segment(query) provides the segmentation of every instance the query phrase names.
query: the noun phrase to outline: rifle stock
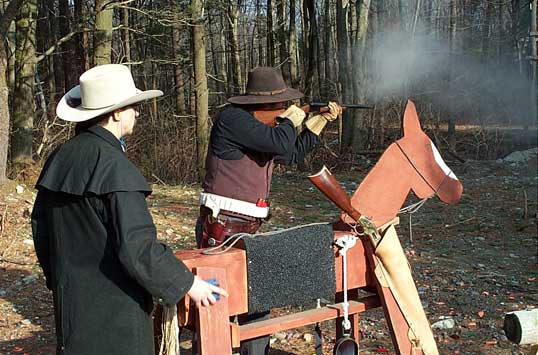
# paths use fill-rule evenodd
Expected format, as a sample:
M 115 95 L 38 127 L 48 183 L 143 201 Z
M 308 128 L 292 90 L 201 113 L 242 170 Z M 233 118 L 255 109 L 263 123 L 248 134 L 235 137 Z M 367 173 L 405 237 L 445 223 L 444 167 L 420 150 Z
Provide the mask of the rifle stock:
M 338 207 L 356 221 L 360 221 L 361 215 L 351 204 L 350 199 L 339 183 L 326 166 L 322 166 L 324 167 L 316 174 L 307 177 L 326 197 L 327 197 Z
M 338 207 L 358 223 L 362 228 L 362 232 L 368 235 L 375 249 L 381 239 L 376 227 L 369 217 L 362 215 L 352 205 L 349 197 L 335 178 L 327 168 L 324 165 L 323 168 L 315 175 L 308 176 L 309 180 L 327 197 Z

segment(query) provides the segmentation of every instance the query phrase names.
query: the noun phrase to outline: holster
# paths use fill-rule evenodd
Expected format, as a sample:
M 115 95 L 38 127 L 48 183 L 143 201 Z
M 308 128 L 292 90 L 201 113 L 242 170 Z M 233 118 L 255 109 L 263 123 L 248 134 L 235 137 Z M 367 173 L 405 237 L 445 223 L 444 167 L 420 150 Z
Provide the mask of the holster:
M 257 232 L 261 224 L 261 220 L 257 219 L 252 221 L 244 221 L 232 220 L 227 216 L 219 214 L 219 215 L 216 219 L 210 215 L 206 215 L 204 218 L 203 231 L 201 245 L 202 248 L 210 247 L 219 245 L 230 236 L 239 233 L 248 233 L 252 234 Z

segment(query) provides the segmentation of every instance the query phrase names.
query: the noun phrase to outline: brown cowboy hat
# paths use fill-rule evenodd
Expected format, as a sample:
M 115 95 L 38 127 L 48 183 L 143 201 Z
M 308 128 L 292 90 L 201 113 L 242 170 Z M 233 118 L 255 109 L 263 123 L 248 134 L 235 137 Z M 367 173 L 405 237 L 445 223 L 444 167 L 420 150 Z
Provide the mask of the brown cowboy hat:
M 243 105 L 254 104 L 272 103 L 283 102 L 293 100 L 303 97 L 305 95 L 298 90 L 287 87 L 284 81 L 280 70 L 270 67 L 257 67 L 248 73 L 246 92 L 245 94 L 239 96 L 235 96 L 228 99 L 230 103 Z

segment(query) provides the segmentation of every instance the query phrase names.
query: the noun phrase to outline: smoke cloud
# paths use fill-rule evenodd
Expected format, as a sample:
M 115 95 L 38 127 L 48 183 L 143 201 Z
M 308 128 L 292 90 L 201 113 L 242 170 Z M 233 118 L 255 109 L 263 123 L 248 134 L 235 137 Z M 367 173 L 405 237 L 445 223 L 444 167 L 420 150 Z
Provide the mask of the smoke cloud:
M 423 35 L 419 30 L 414 38 L 407 32 L 387 31 L 374 35 L 368 61 L 372 75 L 370 87 L 367 91 L 368 99 L 375 102 L 393 97 L 405 98 L 411 97 L 428 99 L 444 112 L 443 117 L 455 119 L 459 122 L 477 123 L 482 122 L 504 124 L 523 124 L 536 125 L 536 115 L 532 105 L 531 94 L 531 85 L 528 75 L 529 63 L 523 58 L 521 63 L 508 56 L 484 58 L 480 52 L 470 49 L 451 52 L 447 38 L 440 38 L 435 35 Z

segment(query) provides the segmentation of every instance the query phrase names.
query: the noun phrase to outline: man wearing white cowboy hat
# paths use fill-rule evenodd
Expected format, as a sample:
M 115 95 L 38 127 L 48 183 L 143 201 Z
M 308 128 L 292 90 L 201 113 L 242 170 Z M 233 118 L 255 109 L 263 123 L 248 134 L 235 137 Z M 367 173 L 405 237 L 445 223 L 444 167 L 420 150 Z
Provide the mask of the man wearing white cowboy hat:
M 279 71 L 269 67 L 258 67 L 249 72 L 245 94 L 229 98 L 230 105 L 217 115 L 212 128 L 206 162 L 206 174 L 200 199 L 201 213 L 197 223 L 197 244 L 203 247 L 217 245 L 230 235 L 237 233 L 256 233 L 269 213 L 268 200 L 274 163 L 290 165 L 299 161 L 319 142 L 319 135 L 328 122 L 334 120 L 341 112 L 341 108 L 335 103 L 331 102 L 327 113 L 314 115 L 305 122 L 306 129 L 299 134 L 296 128 L 301 125 L 306 115 L 298 106 L 290 105 L 291 101 L 301 98 L 303 94 L 295 89 L 287 87 Z M 259 355 L 268 353 L 269 338 L 265 337 L 256 339 L 242 344 L 241 354 Z M 240 322 L 247 322 L 265 317 L 266 313 L 240 317 Z
M 151 312 L 153 307 L 152 297 L 164 304 L 175 304 L 187 293 L 200 306 L 208 306 L 216 302 L 212 292 L 227 296 L 227 292 L 192 275 L 183 263 L 175 258 L 170 248 L 156 240 L 156 231 L 145 201 L 151 190 L 141 173 L 124 155 L 120 141 L 125 136 L 131 134 L 139 113 L 136 105 L 142 101 L 163 95 L 159 90 L 140 91 L 136 88 L 130 70 L 124 65 L 103 65 L 91 69 L 81 75 L 79 85 L 68 92 L 57 105 L 57 114 L 61 119 L 78 123 L 76 136 L 56 149 L 47 160 L 36 186 L 38 192 L 32 214 L 32 228 L 36 253 L 46 279 L 47 287 L 53 291 L 57 340 L 57 354 L 90 355 L 148 355 L 154 352 Z

